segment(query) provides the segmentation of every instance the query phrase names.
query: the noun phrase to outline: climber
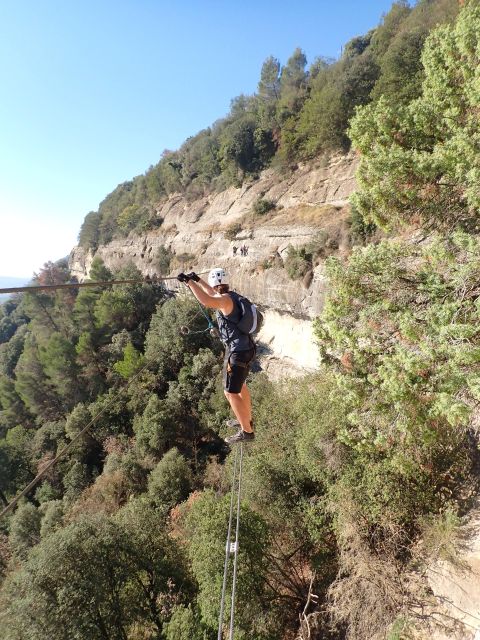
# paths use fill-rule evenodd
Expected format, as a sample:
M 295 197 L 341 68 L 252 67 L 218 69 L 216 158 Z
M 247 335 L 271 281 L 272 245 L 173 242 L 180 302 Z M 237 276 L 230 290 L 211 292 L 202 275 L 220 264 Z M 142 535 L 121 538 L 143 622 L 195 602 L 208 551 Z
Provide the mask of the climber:
M 224 393 L 237 420 L 227 420 L 228 426 L 239 427 L 238 433 L 225 439 L 228 444 L 255 440 L 252 416 L 251 397 L 245 382 L 256 353 L 255 344 L 251 335 L 240 330 L 238 324 L 242 317 L 242 313 L 237 294 L 229 289 L 228 278 L 223 268 L 215 268 L 208 274 L 208 283 L 193 272 L 188 274 L 180 273 L 176 278 L 181 282 L 185 283 L 190 289 L 200 303 L 207 307 L 215 310 L 221 339 L 225 346 L 225 352 L 223 374 Z

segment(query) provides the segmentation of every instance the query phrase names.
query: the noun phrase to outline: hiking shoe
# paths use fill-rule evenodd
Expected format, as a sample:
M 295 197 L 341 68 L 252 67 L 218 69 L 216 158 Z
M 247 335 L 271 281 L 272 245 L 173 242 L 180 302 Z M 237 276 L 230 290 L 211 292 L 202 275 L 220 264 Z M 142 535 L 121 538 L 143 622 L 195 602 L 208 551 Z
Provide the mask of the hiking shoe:
M 225 442 L 229 445 L 235 444 L 241 442 L 247 442 L 255 440 L 255 434 L 252 432 L 247 432 L 241 429 L 235 434 L 225 439 Z

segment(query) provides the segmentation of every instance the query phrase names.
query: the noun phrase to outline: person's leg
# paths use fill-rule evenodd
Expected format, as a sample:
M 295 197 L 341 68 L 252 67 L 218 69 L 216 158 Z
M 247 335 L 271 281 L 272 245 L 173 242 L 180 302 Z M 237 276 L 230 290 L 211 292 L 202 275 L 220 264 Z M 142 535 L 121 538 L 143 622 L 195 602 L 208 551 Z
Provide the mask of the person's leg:
M 246 384 L 247 383 L 244 383 L 240 392 L 240 396 L 244 402 L 246 407 L 248 407 L 249 415 L 249 422 L 252 426 L 252 407 L 251 396 L 248 388 Z
M 242 393 L 232 393 L 225 390 L 225 395 L 231 407 L 233 412 L 238 420 L 242 429 L 248 433 L 252 433 L 253 431 L 251 420 L 251 402 L 250 395 L 244 383 L 242 389 Z M 246 389 L 246 394 L 244 390 L 244 389 Z

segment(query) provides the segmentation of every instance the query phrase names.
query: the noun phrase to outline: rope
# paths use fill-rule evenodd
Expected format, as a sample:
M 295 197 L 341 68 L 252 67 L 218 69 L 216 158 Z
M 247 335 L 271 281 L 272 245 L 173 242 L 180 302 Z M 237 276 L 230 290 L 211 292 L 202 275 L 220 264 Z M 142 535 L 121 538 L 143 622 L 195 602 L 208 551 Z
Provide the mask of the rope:
M 201 333 L 205 333 L 215 328 L 210 317 L 207 313 L 205 308 L 199 301 L 196 297 L 192 290 L 188 287 L 186 287 L 190 292 L 196 302 L 200 308 L 195 317 L 202 313 L 207 321 L 208 325 L 206 329 L 190 332 L 187 327 L 182 326 L 180 329 L 184 336 L 189 334 L 192 335 Z
M 242 466 L 243 458 L 243 441 L 240 444 L 240 455 L 239 466 L 237 463 L 239 457 L 237 446 L 235 457 L 231 493 L 229 520 L 226 543 L 223 579 L 220 607 L 218 631 L 217 640 L 222 640 L 222 628 L 224 615 L 226 588 L 229 561 L 229 557 L 232 551 L 231 538 L 234 498 L 236 492 L 237 496 L 236 523 L 232 585 L 229 634 L 229 640 L 233 640 L 235 603 L 239 541 L 240 513 L 241 499 Z M 239 467 L 237 477 L 237 466 Z M 236 486 L 237 480 L 238 476 L 238 486 Z

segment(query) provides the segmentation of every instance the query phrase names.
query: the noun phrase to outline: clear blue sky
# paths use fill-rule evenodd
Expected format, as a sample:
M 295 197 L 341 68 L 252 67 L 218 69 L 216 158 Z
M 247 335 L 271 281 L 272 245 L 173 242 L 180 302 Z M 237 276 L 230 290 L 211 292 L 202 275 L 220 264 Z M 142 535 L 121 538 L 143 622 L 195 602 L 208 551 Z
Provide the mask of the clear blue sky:
M 304 50 L 310 63 L 318 55 L 338 57 L 345 42 L 377 25 L 382 15 L 391 7 L 391 0 L 340 0 L 336 3 L 319 0 L 276 1 L 270 0 L 180 0 L 169 2 L 162 0 L 81 0 L 2 0 L 0 8 L 0 275 L 29 276 L 45 262 L 65 256 L 75 244 L 82 220 L 119 183 L 141 173 L 158 161 L 164 148 L 175 149 L 188 137 L 226 114 L 232 97 L 255 92 L 262 62 L 271 54 L 284 63 L 298 45 Z

